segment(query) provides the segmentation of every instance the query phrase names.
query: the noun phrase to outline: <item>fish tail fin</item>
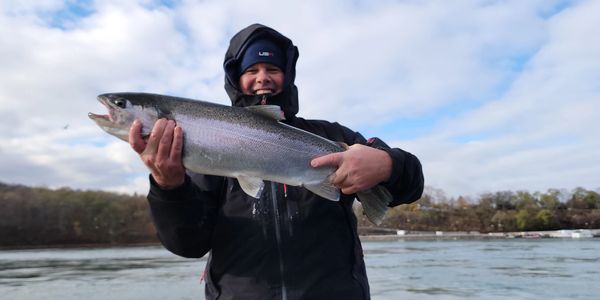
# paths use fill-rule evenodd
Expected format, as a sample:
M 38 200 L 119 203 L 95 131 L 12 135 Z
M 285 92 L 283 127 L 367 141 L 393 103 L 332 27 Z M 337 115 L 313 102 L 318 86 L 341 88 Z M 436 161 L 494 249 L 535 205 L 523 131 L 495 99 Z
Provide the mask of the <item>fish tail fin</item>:
M 304 184 L 304 187 L 310 191 L 326 199 L 333 201 L 339 201 L 340 197 L 340 193 L 339 189 L 331 184 L 328 179 L 315 184 Z
M 380 225 L 384 218 L 389 204 L 392 202 L 393 198 L 389 191 L 384 187 L 379 185 L 370 189 L 356 193 L 362 205 L 364 213 L 371 222 L 376 225 Z

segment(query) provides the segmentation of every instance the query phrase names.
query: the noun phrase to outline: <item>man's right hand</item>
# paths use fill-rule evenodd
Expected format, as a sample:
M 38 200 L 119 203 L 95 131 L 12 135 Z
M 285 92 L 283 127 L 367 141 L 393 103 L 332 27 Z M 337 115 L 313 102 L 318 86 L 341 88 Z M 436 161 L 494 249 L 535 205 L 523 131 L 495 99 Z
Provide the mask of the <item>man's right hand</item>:
M 129 142 L 131 146 L 140 156 L 145 165 L 148 167 L 156 183 L 163 189 L 173 189 L 182 185 L 185 180 L 185 169 L 182 162 L 183 136 L 183 132 L 182 128 L 176 125 L 175 121 L 164 119 L 157 120 L 147 141 L 142 138 L 141 134 L 142 124 L 136 119 L 129 131 Z

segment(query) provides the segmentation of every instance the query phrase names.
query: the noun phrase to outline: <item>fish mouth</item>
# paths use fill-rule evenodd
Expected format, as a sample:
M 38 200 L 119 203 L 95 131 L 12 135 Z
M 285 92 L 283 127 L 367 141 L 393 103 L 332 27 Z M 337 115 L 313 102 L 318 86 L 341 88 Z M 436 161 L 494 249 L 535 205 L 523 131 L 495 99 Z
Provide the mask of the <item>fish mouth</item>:
M 98 95 L 97 100 L 103 104 L 107 109 L 108 110 L 108 114 L 97 114 L 90 112 L 88 113 L 88 117 L 93 120 L 95 121 L 106 122 L 114 122 L 113 113 L 114 109 L 111 104 L 107 96 L 105 95 Z
M 99 120 L 108 121 L 108 122 L 112 121 L 109 116 L 110 115 L 101 115 L 89 112 L 88 115 L 89 118 L 95 121 Z

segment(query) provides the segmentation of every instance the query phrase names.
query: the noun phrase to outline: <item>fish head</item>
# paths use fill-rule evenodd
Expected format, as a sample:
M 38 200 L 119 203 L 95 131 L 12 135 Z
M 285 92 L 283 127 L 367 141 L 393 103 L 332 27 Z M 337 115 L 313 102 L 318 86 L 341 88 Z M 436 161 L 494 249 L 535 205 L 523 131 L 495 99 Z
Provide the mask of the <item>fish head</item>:
M 128 142 L 129 131 L 133 123 L 137 118 L 142 124 L 142 136 L 147 138 L 154 124 L 159 118 L 158 108 L 150 101 L 146 98 L 140 97 L 135 93 L 110 93 L 100 95 L 96 98 L 108 109 L 108 114 L 99 114 L 89 113 L 88 116 L 100 127 L 108 133 L 124 141 Z

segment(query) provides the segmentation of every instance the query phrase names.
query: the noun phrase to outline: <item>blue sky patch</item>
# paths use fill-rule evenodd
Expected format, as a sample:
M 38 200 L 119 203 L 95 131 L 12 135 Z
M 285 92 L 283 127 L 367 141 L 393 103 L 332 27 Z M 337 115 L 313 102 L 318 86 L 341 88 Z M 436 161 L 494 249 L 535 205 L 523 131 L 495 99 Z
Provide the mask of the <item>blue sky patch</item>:
M 574 0 L 558 0 L 550 4 L 550 1 L 548 1 L 547 6 L 543 7 L 540 11 L 540 16 L 544 19 L 548 19 L 561 12 L 564 10 L 574 6 L 581 2 L 582 1 Z
M 41 13 L 42 18 L 53 28 L 58 28 L 62 30 L 68 30 L 76 27 L 80 20 L 86 18 L 94 13 L 94 6 L 92 0 L 76 0 L 74 1 L 67 1 L 60 9 Z

